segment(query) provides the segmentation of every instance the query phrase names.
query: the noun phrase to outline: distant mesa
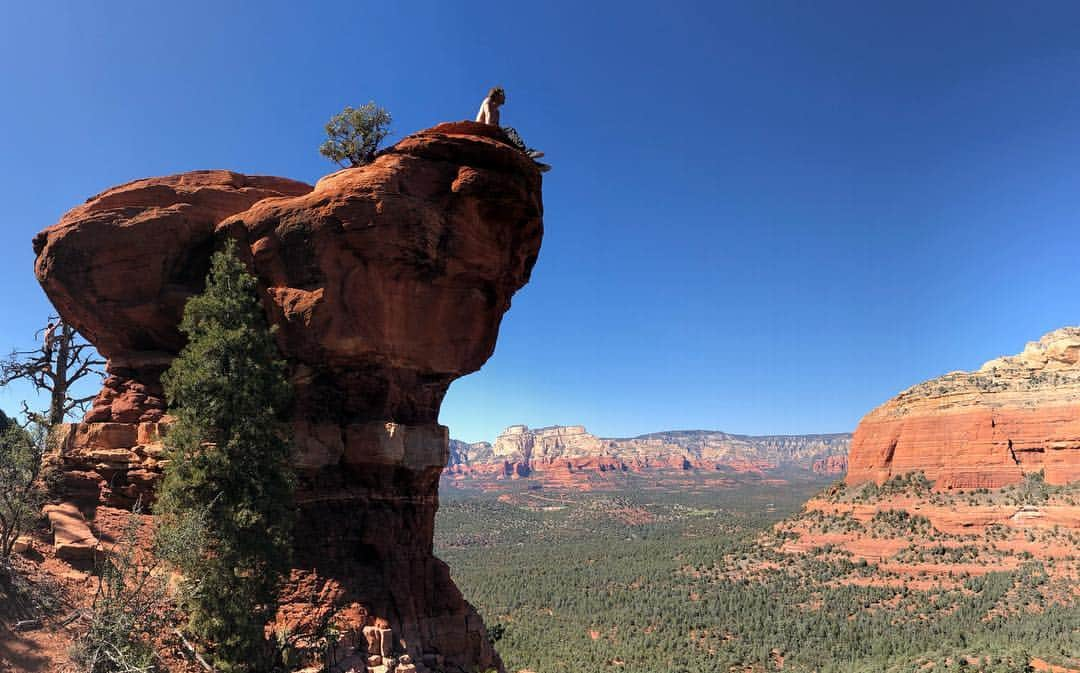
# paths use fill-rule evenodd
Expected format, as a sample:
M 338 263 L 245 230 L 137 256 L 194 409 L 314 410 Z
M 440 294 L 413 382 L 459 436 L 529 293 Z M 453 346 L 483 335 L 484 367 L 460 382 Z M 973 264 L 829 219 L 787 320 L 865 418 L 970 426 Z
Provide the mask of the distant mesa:
M 853 435 L 846 482 L 853 485 L 871 481 L 882 483 L 893 476 L 920 470 L 939 488 L 995 488 L 1019 483 L 1026 473 L 1043 471 L 1049 484 L 1063 484 L 1080 479 L 1080 327 L 1064 327 L 1033 341 L 1018 355 L 992 359 L 974 372 L 953 372 L 909 388 L 865 416 Z
M 554 426 L 532 429 L 524 425 L 512 425 L 493 442 L 467 443 L 451 440 L 451 454 L 445 475 L 451 482 L 472 479 L 510 479 L 533 478 L 551 485 L 579 485 L 598 474 L 649 473 L 668 471 L 734 472 L 773 475 L 785 469 L 811 470 L 826 475 L 843 474 L 851 435 L 846 433 L 818 435 L 762 436 L 736 435 L 718 431 L 703 430 L 658 432 L 631 438 L 599 438 L 580 425 Z

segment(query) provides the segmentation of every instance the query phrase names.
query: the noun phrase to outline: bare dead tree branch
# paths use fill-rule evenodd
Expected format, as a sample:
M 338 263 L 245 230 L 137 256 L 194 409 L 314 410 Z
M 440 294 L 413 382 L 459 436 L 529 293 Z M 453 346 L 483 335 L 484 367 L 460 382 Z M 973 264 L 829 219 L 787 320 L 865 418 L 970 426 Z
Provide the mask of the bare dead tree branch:
M 47 415 L 31 409 L 26 401 L 21 402 L 23 416 L 25 420 L 19 424 L 23 429 L 27 429 L 34 425 L 43 424 L 47 423 Z
M 48 392 L 50 399 L 49 411 L 45 418 L 49 426 L 62 422 L 73 411 L 84 408 L 93 397 L 72 398 L 69 393 L 70 387 L 79 380 L 92 375 L 104 377 L 103 367 L 106 363 L 74 327 L 55 316 L 50 316 L 49 324 L 34 333 L 42 342 L 38 348 L 30 350 L 13 350 L 6 360 L 0 361 L 0 385 L 6 385 L 18 380 L 28 381 L 36 390 Z M 31 411 L 24 402 L 24 411 L 28 418 L 42 416 Z

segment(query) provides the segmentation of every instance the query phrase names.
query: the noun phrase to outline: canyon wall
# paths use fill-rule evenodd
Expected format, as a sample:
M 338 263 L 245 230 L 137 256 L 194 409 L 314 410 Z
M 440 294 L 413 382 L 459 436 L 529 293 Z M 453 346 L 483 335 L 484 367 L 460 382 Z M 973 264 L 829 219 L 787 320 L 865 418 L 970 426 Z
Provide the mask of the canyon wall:
M 512 478 L 569 473 L 610 472 L 639 472 L 653 470 L 729 470 L 762 473 L 784 468 L 800 468 L 828 475 L 843 474 L 850 438 L 849 434 L 769 436 L 735 435 L 718 431 L 673 431 L 652 433 L 632 438 L 602 438 L 592 434 L 581 425 L 558 426 L 531 429 L 523 425 L 509 426 L 492 444 L 484 442 L 469 444 L 455 442 L 447 472 L 447 476 Z
M 846 480 L 851 484 L 873 481 L 881 483 L 893 475 L 920 470 L 940 488 L 994 488 L 1021 482 L 1025 473 L 1043 471 L 1048 483 L 1061 484 L 1080 479 L 1080 327 L 1065 327 L 1028 344 L 1021 354 L 993 359 L 974 372 L 956 371 L 910 388 L 863 417 L 853 437 Z
M 972 372 L 956 371 L 914 386 L 866 415 L 855 431 L 848 457 L 846 483 L 835 484 L 808 501 L 801 512 L 776 525 L 769 543 L 775 549 L 798 558 L 815 557 L 828 564 L 835 561 L 837 549 L 872 565 L 873 574 L 860 567 L 831 581 L 903 589 L 961 589 L 966 577 L 1020 570 L 1035 562 L 1048 562 L 1040 568 L 1071 597 L 1080 565 L 1076 541 L 1080 524 L 1080 329 L 1072 326 L 1049 333 L 1016 355 L 994 359 Z
M 169 430 L 159 378 L 184 343 L 176 328 L 186 299 L 201 290 L 212 251 L 230 238 L 258 280 L 266 313 L 287 363 L 296 398 L 291 414 L 299 481 L 295 568 L 284 592 L 279 624 L 297 633 L 315 627 L 333 613 L 348 630 L 376 638 L 380 655 L 409 654 L 415 667 L 502 669 L 478 615 L 464 600 L 431 548 L 439 478 L 449 456 L 447 429 L 438 424 L 439 407 L 451 381 L 480 368 L 493 352 L 500 323 L 514 293 L 528 281 L 543 238 L 541 176 L 536 164 L 510 144 L 499 128 L 469 122 L 446 123 L 404 138 L 368 166 L 339 171 L 311 186 L 279 178 L 244 176 L 225 171 L 203 171 L 128 183 L 94 197 L 34 238 L 37 277 L 63 318 L 77 327 L 108 360 L 108 379 L 83 422 L 71 428 L 60 455 L 69 492 L 83 505 L 128 504 L 136 497 L 152 498 Z

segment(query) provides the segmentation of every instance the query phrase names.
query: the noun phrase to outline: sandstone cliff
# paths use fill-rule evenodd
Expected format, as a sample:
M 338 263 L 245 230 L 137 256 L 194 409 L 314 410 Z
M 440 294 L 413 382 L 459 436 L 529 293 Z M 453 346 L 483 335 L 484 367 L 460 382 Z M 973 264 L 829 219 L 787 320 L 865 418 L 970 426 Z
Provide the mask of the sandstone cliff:
M 834 455 L 819 459 L 814 461 L 811 468 L 814 472 L 825 475 L 843 475 L 847 472 L 848 463 L 847 454 L 842 455 Z
M 336 172 L 312 187 L 289 180 L 206 171 L 132 182 L 97 195 L 34 238 L 37 277 L 56 308 L 108 358 L 109 379 L 84 422 L 72 427 L 60 455 L 70 493 L 87 506 L 152 496 L 169 427 L 158 378 L 184 343 L 176 328 L 185 300 L 200 290 L 212 250 L 228 237 L 235 240 L 263 290 L 263 303 L 289 367 L 296 400 L 292 413 L 299 481 L 295 568 L 285 591 L 279 621 L 295 633 L 312 629 L 332 612 L 376 656 L 409 654 L 415 667 L 447 669 L 501 667 L 480 619 L 451 582 L 446 566 L 432 555 L 432 538 L 439 476 L 449 457 L 447 430 L 438 424 L 439 407 L 451 381 L 480 368 L 493 352 L 500 322 L 513 294 L 528 281 L 542 238 L 541 174 L 535 164 L 508 142 L 499 129 L 470 122 L 443 124 L 403 139 L 368 166 Z
M 631 438 L 600 438 L 590 433 L 581 425 L 559 426 L 531 429 L 523 425 L 509 426 L 491 445 L 485 442 L 474 444 L 457 443 L 448 466 L 448 475 L 517 478 L 556 472 L 585 473 L 591 471 L 639 472 L 650 470 L 709 470 L 726 469 L 762 473 L 784 468 L 802 468 L 825 474 L 842 474 L 850 438 L 849 434 L 773 436 L 734 435 L 717 431 L 673 431 L 653 433 Z
M 447 466 L 451 467 L 461 465 L 479 464 L 483 462 L 490 462 L 493 458 L 492 445 L 488 442 L 467 443 L 459 440 L 449 439 L 449 456 Z
M 973 372 L 954 372 L 912 387 L 866 415 L 853 435 L 846 484 L 837 484 L 808 502 L 800 514 L 778 524 L 762 543 L 784 553 L 827 560 L 838 551 L 871 564 L 872 573 L 859 566 L 835 581 L 906 589 L 959 588 L 965 576 L 1022 569 L 1033 560 L 1050 562 L 1043 566 L 1051 582 L 1062 585 L 1060 595 L 1072 599 L 1080 566 L 1076 542 L 1080 529 L 1080 367 L 1080 327 L 1054 330 L 1016 355 L 992 360 Z
M 1025 473 L 1044 471 L 1047 482 L 1060 485 L 1080 478 L 1080 328 L 1068 327 L 1051 332 L 1025 348 L 1019 355 L 990 360 L 975 372 L 954 372 L 912 387 L 868 414 L 859 424 L 852 441 L 847 479 L 852 485 L 872 480 L 880 483 L 897 474 L 920 470 L 940 488 L 998 487 L 1019 482 Z

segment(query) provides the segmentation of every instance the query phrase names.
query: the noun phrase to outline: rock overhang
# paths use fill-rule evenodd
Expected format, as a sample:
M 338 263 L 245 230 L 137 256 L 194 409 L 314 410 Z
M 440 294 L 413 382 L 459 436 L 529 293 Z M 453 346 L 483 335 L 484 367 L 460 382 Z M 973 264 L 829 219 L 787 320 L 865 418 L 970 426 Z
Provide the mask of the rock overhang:
M 418 660 L 435 654 L 461 666 L 500 666 L 476 614 L 453 585 L 445 566 L 431 555 L 439 473 L 448 459 L 448 431 L 437 422 L 440 403 L 453 379 L 479 369 L 492 354 L 500 323 L 514 293 L 528 281 L 544 234 L 540 169 L 495 126 L 455 121 L 405 137 L 366 166 L 337 171 L 312 186 L 282 178 L 245 176 L 227 171 L 201 171 L 129 182 L 91 198 L 35 237 L 36 275 L 60 314 L 79 329 L 109 361 L 109 377 L 84 422 L 68 434 L 63 457 L 72 493 L 89 501 L 124 503 L 152 492 L 169 426 L 159 376 L 184 343 L 177 328 L 186 299 L 201 290 L 212 252 L 230 238 L 257 279 L 268 322 L 273 325 L 296 394 L 291 416 L 299 477 L 297 565 L 284 592 L 282 617 L 292 629 L 317 622 L 333 609 L 355 617 L 355 629 L 391 623 L 401 648 Z M 102 450 L 124 458 L 100 473 Z

